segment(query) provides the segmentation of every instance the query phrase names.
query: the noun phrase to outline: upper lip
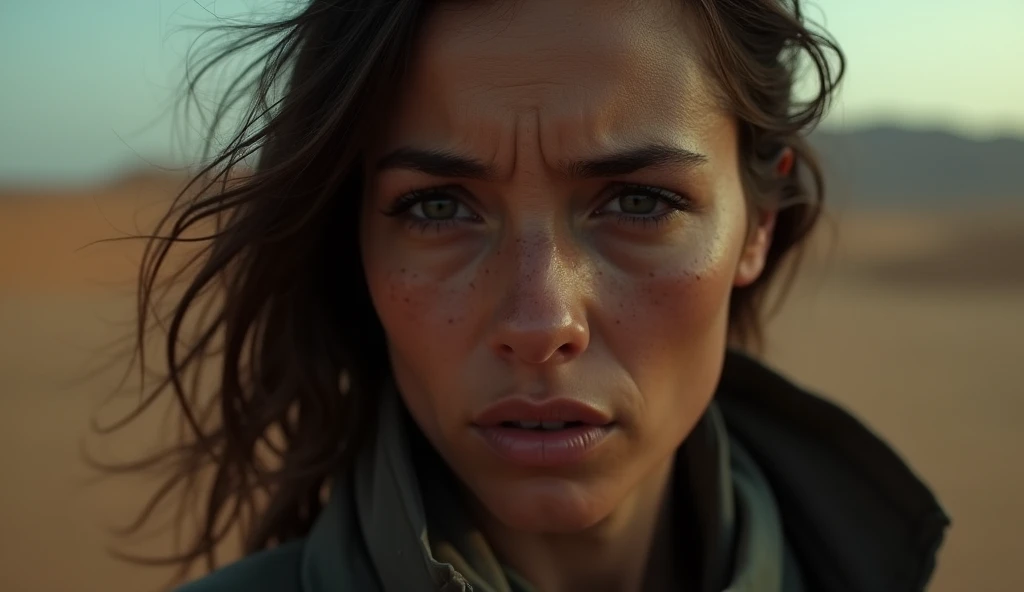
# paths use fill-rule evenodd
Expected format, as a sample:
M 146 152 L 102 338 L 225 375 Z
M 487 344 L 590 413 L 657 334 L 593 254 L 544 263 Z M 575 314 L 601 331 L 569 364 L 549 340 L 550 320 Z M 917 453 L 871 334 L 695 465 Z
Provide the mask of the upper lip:
M 507 398 L 490 405 L 474 418 L 473 423 L 481 427 L 492 427 L 507 422 L 578 422 L 591 425 L 602 426 L 612 423 L 610 415 L 598 408 L 580 401 L 564 398 L 551 399 L 543 401 L 534 401 L 521 398 Z

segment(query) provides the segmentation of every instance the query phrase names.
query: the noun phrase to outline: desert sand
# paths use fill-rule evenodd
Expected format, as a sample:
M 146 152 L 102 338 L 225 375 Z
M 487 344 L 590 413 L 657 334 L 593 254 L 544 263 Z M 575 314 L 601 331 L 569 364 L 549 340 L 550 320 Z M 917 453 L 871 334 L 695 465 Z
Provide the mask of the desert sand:
M 858 415 L 889 441 L 936 491 L 954 520 L 931 590 L 938 592 L 1018 592 L 1024 573 L 1020 558 L 1024 551 L 1024 473 L 1019 457 L 1024 439 L 1024 210 L 1007 209 L 968 213 L 953 211 L 836 211 L 788 300 L 769 328 L 767 359 L 799 382 L 826 394 Z M 114 542 L 107 529 L 127 522 L 155 482 L 151 479 L 96 480 L 80 459 L 83 444 L 110 458 L 127 458 L 153 444 L 155 425 L 152 421 L 112 439 L 89 436 L 89 419 L 116 384 L 124 363 L 86 376 L 112 355 L 107 346 L 127 332 L 133 309 L 132 275 L 139 260 L 138 243 L 124 242 L 78 249 L 92 241 L 146 229 L 174 184 L 142 176 L 114 186 L 69 192 L 12 192 L 0 196 L 0 431 L 4 442 L 0 465 L 6 483 L 0 496 L 0 519 L 5 535 L 0 552 L 0 591 L 55 592 L 157 591 L 168 574 L 166 570 L 130 566 L 111 558 L 105 549 Z M 167 537 L 157 534 L 136 549 L 166 550 Z

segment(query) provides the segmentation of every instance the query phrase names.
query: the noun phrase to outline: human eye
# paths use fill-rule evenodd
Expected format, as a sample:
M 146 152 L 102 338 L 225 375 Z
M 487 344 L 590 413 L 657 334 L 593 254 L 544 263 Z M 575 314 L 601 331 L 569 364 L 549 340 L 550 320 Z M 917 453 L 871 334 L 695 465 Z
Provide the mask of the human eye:
M 466 204 L 465 191 L 457 187 L 446 186 L 412 191 L 397 198 L 390 208 L 383 213 L 388 216 L 403 219 L 409 223 L 411 229 L 423 232 L 431 230 L 439 231 L 457 224 L 481 222 L 481 218 Z
M 620 184 L 611 187 L 608 191 L 609 196 L 594 214 L 598 216 L 611 216 L 618 222 L 629 224 L 636 224 L 644 227 L 655 226 L 672 218 L 694 209 L 692 201 L 679 193 L 659 187 L 635 184 Z

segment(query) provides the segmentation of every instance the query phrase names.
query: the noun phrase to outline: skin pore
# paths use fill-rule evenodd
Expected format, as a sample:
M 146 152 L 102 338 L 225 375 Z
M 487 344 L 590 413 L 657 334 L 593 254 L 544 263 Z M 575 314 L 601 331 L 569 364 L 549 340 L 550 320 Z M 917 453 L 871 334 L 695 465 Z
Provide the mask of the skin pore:
M 676 589 L 687 574 L 672 573 L 672 532 L 657 527 L 672 505 L 667 493 L 675 452 L 708 406 L 722 369 L 731 289 L 754 281 L 763 268 L 773 217 L 761 214 L 751 232 L 739 173 L 735 122 L 715 101 L 713 84 L 699 57 L 700 36 L 680 1 L 524 0 L 513 3 L 459 3 L 437 7 L 427 20 L 391 121 L 367 162 L 367 186 L 361 224 L 363 262 L 372 299 L 384 329 L 399 391 L 418 426 L 471 494 L 474 516 L 498 557 L 544 591 Z M 566 467 L 525 469 L 500 460 L 483 442 L 472 421 L 487 406 L 508 397 L 577 399 L 606 411 L 616 423 L 609 437 L 582 462 Z

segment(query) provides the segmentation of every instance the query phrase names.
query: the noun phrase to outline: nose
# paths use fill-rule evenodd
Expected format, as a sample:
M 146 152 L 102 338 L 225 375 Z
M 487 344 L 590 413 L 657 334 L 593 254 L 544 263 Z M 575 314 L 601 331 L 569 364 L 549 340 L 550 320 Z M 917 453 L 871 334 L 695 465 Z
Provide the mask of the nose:
M 586 289 L 582 274 L 577 272 L 570 254 L 558 248 L 553 239 L 542 238 L 534 241 L 517 240 L 515 247 L 506 251 L 507 255 L 502 262 L 506 289 L 497 313 L 497 322 L 492 333 L 492 346 L 498 355 L 509 362 L 529 365 L 560 364 L 573 360 L 585 351 L 589 343 L 590 334 L 586 316 L 585 297 Z

